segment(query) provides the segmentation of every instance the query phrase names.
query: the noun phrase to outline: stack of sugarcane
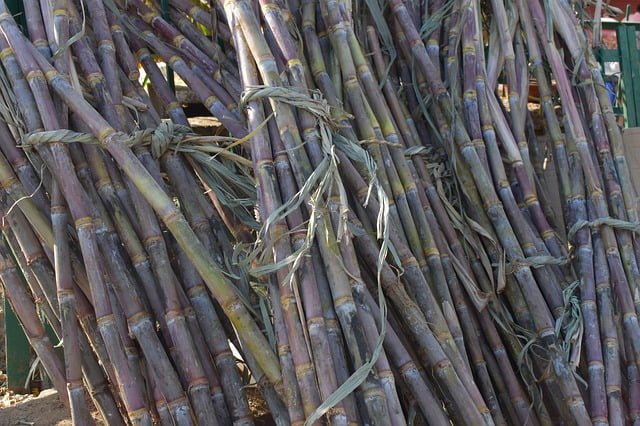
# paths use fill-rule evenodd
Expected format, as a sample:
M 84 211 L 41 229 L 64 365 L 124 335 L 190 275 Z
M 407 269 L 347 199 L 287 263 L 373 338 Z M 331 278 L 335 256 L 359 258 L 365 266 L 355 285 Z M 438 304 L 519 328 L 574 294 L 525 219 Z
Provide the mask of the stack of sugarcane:
M 581 1 L 373 0 L 227 0 L 223 2 L 180 0 L 24 0 L 24 29 L 0 0 L 1 97 L 0 148 L 2 227 L 0 279 L 34 349 L 77 425 L 92 423 L 86 392 L 107 424 L 254 424 L 245 392 L 249 373 L 276 424 L 388 425 L 421 424 L 628 424 L 640 422 L 640 253 L 637 197 L 624 156 L 621 133 L 587 35 L 593 25 Z M 180 77 L 222 126 L 212 136 L 195 136 L 159 61 Z M 545 182 L 545 163 L 554 162 L 562 209 L 554 208 Z M 540 93 L 539 115 L 528 109 L 529 82 L 535 82 Z M 45 317 L 62 343 L 63 357 L 46 336 L 41 319 Z M 606 8 L 596 0 L 596 15 Z

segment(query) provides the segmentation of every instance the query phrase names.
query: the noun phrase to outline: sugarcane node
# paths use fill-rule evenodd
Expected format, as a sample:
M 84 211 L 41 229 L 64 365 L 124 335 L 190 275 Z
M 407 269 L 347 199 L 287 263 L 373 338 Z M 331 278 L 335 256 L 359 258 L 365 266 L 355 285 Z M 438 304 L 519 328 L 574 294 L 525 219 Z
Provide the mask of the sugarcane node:
M 40 79 L 44 79 L 46 77 L 45 76 L 42 71 L 38 69 L 39 70 L 33 70 L 27 73 L 25 77 L 27 80 L 28 81 Z
M 161 19 L 159 18 L 161 17 L 151 10 L 147 11 L 149 12 L 140 15 L 140 16 L 146 23 L 151 24 L 153 25 L 153 21 L 155 21 L 155 19 Z
M 477 92 L 475 89 L 471 88 L 470 88 L 464 91 L 464 97 L 465 101 L 474 100 L 477 98 Z M 491 128 L 493 127 L 491 126 L 487 126 Z
M 180 45 L 186 38 L 182 35 L 180 34 L 173 38 L 172 42 L 176 47 L 180 47 Z
M 27 265 L 31 265 L 39 260 L 42 260 L 46 258 L 46 256 L 44 252 L 39 252 L 26 257 L 26 263 Z
M 287 344 L 279 344 L 277 347 L 277 349 L 278 353 L 282 354 L 289 353 L 290 351 L 290 346 Z
M 183 318 L 183 312 L 178 310 L 166 310 L 164 313 L 167 325 L 170 325 Z
M 149 49 L 146 47 L 142 47 L 137 50 L 133 53 L 138 57 L 138 60 L 142 62 L 145 59 L 151 56 Z
M 233 359 L 235 363 L 235 357 L 232 351 L 230 350 L 222 350 L 224 351 L 215 352 L 214 354 L 214 358 L 215 358 L 217 362 L 231 358 L 233 358 Z
M 297 375 L 302 376 L 310 372 L 314 371 L 314 368 L 313 363 L 309 362 L 310 363 L 300 364 L 296 364 L 295 369 Z
M 93 228 L 94 219 L 90 216 L 84 216 L 86 217 L 81 217 L 76 219 L 74 222 L 75 227 L 80 231 L 80 230 Z
M 11 175 L 3 175 L 5 176 L 0 175 L 1 176 L 0 181 L 0 188 L 7 190 L 7 189 L 14 188 L 16 185 L 18 181 L 15 176 Z
M 146 420 L 148 415 L 148 412 L 146 408 L 142 408 L 135 410 L 131 411 L 127 411 L 127 415 L 133 424 L 144 424 L 144 420 Z
M 98 43 L 98 48 L 101 49 L 105 49 L 115 53 L 115 45 L 113 41 L 109 39 L 100 39 Z
M 54 18 L 55 17 L 67 17 L 69 16 L 68 12 L 66 8 L 55 8 L 53 11 Z
M 150 321 L 150 316 L 148 312 L 144 311 L 140 311 L 131 315 L 127 318 L 127 322 L 132 333 L 135 335 L 137 334 L 137 330 L 144 326 L 144 324 Z
M 98 328 L 99 327 L 105 327 L 114 324 L 115 320 L 113 314 L 108 314 L 106 315 L 102 315 L 96 318 Z
M 619 386 L 606 384 L 606 389 L 608 394 L 615 393 L 621 393 L 622 391 L 621 387 Z

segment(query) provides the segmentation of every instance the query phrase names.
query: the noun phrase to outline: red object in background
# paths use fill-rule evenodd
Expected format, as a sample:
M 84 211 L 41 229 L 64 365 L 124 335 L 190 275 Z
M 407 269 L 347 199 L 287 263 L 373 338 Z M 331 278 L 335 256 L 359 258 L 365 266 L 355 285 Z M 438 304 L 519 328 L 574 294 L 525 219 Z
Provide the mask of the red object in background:
M 607 2 L 606 0 L 603 2 L 611 5 L 624 11 L 625 10 L 627 5 L 630 5 L 631 7 L 632 12 L 636 10 L 639 5 L 640 7 L 640 0 L 612 0 Z
M 640 0 L 635 0 L 631 1 L 627 0 L 612 0 L 603 2 L 619 9 L 625 13 L 628 5 L 631 12 L 628 20 L 630 22 L 640 22 Z M 603 29 L 602 32 L 602 44 L 605 48 L 612 49 L 618 48 L 617 47 L 616 31 Z M 618 16 L 613 19 L 620 21 L 624 20 L 624 16 Z M 611 17 L 607 17 L 608 19 L 612 19 Z

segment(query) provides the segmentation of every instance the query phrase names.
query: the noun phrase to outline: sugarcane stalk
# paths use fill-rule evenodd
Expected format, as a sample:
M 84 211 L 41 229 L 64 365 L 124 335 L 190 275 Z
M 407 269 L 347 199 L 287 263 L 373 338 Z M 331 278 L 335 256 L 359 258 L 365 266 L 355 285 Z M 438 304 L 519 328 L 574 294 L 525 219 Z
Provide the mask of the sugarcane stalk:
M 91 22 L 91 27 L 97 42 L 97 49 L 100 62 L 100 67 L 104 75 L 105 82 L 112 101 L 117 108 L 122 106 L 122 89 L 120 85 L 120 80 L 117 72 L 118 68 L 116 58 L 116 48 L 111 33 L 107 19 L 106 12 L 103 2 L 88 0 L 87 7 Z
M 138 68 L 137 62 L 129 46 L 123 29 L 116 19 L 111 11 L 107 8 L 105 12 L 110 27 L 111 35 L 116 52 L 116 56 L 121 67 L 129 79 L 133 81 L 138 80 L 140 76 Z
M 275 273 L 278 279 L 280 296 L 275 303 L 279 302 L 282 306 L 292 360 L 296 368 L 296 374 L 305 416 L 310 416 L 320 403 L 320 396 L 315 381 L 315 371 L 309 358 L 309 352 L 303 339 L 302 326 L 297 304 L 291 285 L 287 282 L 288 268 L 281 268 Z M 273 159 L 267 137 L 268 133 L 264 130 L 252 139 L 252 156 L 257 179 L 257 184 L 260 189 L 261 211 L 263 217 L 269 217 L 278 207 L 281 202 L 277 193 L 278 188 L 274 186 L 275 180 L 273 174 L 274 170 Z M 273 245 L 273 262 L 277 263 L 291 255 L 291 247 L 287 237 L 288 229 L 283 220 L 270 227 L 267 244 Z M 257 82 L 257 71 L 242 35 L 238 34 L 235 40 L 238 51 L 239 64 L 241 68 L 241 77 L 244 84 L 254 86 Z M 264 113 L 258 101 L 248 105 L 249 126 L 254 130 L 264 121 Z M 290 414 L 292 422 L 296 423 L 294 417 Z
M 84 384 L 109 424 L 254 423 L 231 344 L 237 348 L 278 424 L 301 424 L 363 364 L 371 365 L 353 392 L 324 414 L 329 424 L 556 424 L 624 424 L 638 419 L 640 332 L 637 321 L 640 247 L 634 239 L 637 206 L 619 131 L 598 66 L 588 45 L 578 3 L 508 2 L 449 1 L 391 1 L 388 10 L 374 1 L 312 0 L 233 0 L 196 4 L 184 0 L 89 3 L 89 16 L 73 1 L 30 2 L 26 6 L 30 41 L 22 35 L 0 1 L 1 92 L 0 159 L 1 207 L 7 214 L 2 233 L 37 302 L 59 336 L 68 336 L 69 379 L 73 377 L 74 416 Z M 208 138 L 188 134 L 190 108 L 180 105 L 155 60 L 168 62 L 220 123 Z M 562 208 L 552 212 L 545 164 L 554 158 Z M 541 93 L 540 115 L 528 103 L 529 69 Z M 59 207 L 67 203 L 74 226 L 67 225 Z M 147 86 L 138 81 L 138 66 L 145 68 Z M 544 127 L 549 146 L 535 133 Z M 75 310 L 65 317 L 58 302 Z M 67 286 L 58 299 L 56 281 Z M 53 194 L 55 229 L 50 222 Z
M 589 146 L 583 129 L 580 123 L 580 116 L 573 97 L 570 92 L 570 83 L 566 75 L 559 72 L 560 58 L 557 50 L 547 42 L 544 45 L 551 66 L 557 79 L 558 88 L 563 104 L 567 111 L 568 125 L 568 130 L 576 145 L 584 172 L 587 190 L 591 195 L 597 217 L 608 217 L 608 209 L 601 183 L 596 179 L 599 175 L 589 150 Z M 630 283 L 625 276 L 624 267 L 616 241 L 615 231 L 605 225 L 602 230 L 602 237 L 607 253 L 607 260 L 610 268 L 611 278 L 621 306 L 621 310 L 625 313 L 624 326 L 636 353 L 636 362 L 639 362 L 638 350 L 640 350 L 640 328 L 635 326 L 638 320 L 633 304 L 634 300 L 631 293 Z M 536 19 L 542 14 L 540 4 L 528 4 L 535 23 L 540 28 L 539 35 L 543 40 L 546 35 L 546 26 Z
M 72 422 L 83 424 L 94 424 L 87 408 L 81 370 L 82 363 L 78 335 L 78 326 L 75 311 L 75 298 L 73 290 L 71 267 L 68 254 L 67 225 L 67 216 L 60 191 L 54 182 L 54 191 L 52 195 L 52 223 L 56 242 L 54 250 L 58 299 L 60 306 L 60 316 L 62 327 L 65 356 L 67 387 L 72 418 Z
M 80 184 L 72 173 L 71 162 L 62 146 L 57 146 L 52 149 L 52 153 L 58 163 L 56 169 L 62 173 L 62 180 L 70 185 L 62 185 L 65 190 L 65 197 L 70 204 L 70 210 L 75 220 L 79 240 L 82 245 L 85 264 L 90 279 L 91 291 L 96 309 L 97 318 L 106 317 L 101 331 L 105 340 L 110 342 L 106 347 L 113 350 L 109 357 L 113 359 L 119 352 L 115 343 L 119 339 L 114 332 L 113 323 L 109 321 L 110 311 L 109 302 L 104 289 L 104 284 L 100 275 L 99 268 L 95 263 L 97 251 L 96 241 L 93 232 L 93 227 L 88 212 L 83 204 L 79 189 Z M 128 398 L 130 403 L 128 410 L 133 418 L 144 423 L 149 419 L 143 414 L 136 411 L 144 406 L 135 401 L 139 392 L 133 385 Z M 40 101 L 46 101 L 47 98 L 39 85 L 38 73 L 28 74 L 33 77 L 30 83 L 34 92 L 39 94 Z M 17 56 L 18 62 L 27 69 L 34 69 L 27 52 L 13 49 L 21 53 Z M 13 41 L 17 39 L 25 43 L 16 32 L 17 28 L 9 20 L 4 19 L 2 23 L 8 28 L 7 33 L 11 32 Z M 56 128 L 55 119 L 46 113 L 47 109 L 41 109 L 41 115 L 45 122 L 45 128 Z M 122 378 L 127 377 L 128 368 L 123 365 L 124 358 L 114 363 L 119 364 L 118 370 L 122 372 Z M 69 86 L 70 91 L 74 90 Z
M 68 408 L 69 402 L 63 363 L 57 355 L 39 319 L 34 303 L 24 287 L 18 270 L 4 242 L 0 250 L 0 275 L 6 296 L 18 318 L 30 343 L 40 360 L 58 393 L 61 402 Z
M 300 285 L 300 294 L 306 318 L 310 344 L 316 366 L 318 385 L 323 399 L 325 399 L 337 389 L 338 379 L 334 358 L 329 347 L 330 339 L 325 318 L 322 312 L 321 292 L 318 288 L 319 282 L 316 272 L 316 266 L 305 260 L 299 267 L 301 272 Z M 297 189 L 284 147 L 280 138 L 276 136 L 276 132 L 271 130 L 274 164 L 278 178 L 280 193 L 283 199 L 290 199 L 295 196 Z M 299 250 L 304 248 L 307 231 L 304 226 L 303 213 L 299 209 L 290 213 L 286 218 L 289 229 L 293 230 L 291 237 L 292 250 Z M 329 414 L 334 424 L 342 424 L 351 418 L 352 423 L 355 416 L 355 401 L 352 396 L 348 396 L 339 403 L 334 406 Z M 314 244 L 311 250 L 317 253 L 317 248 Z M 269 128 L 273 129 L 273 123 Z
M 323 217 L 321 213 L 318 222 L 318 238 L 325 262 L 335 278 L 329 281 L 341 292 L 332 294 L 335 303 L 339 301 L 346 307 L 337 309 L 337 313 L 341 318 L 343 329 L 350 330 L 351 336 L 345 336 L 352 341 L 349 346 L 353 359 L 354 364 L 359 367 L 368 357 L 361 328 L 355 319 L 355 305 L 352 301 L 348 283 L 345 273 L 338 269 L 334 259 L 339 257 L 338 249 L 335 245 L 335 237 L 330 237 L 330 224 Z M 254 17 L 244 1 L 230 2 L 229 7 L 237 18 L 248 45 L 254 57 L 262 59 L 256 63 L 263 79 L 269 85 L 279 85 L 280 78 L 277 74 L 275 61 L 269 50 L 265 40 L 252 30 L 257 24 Z M 294 123 L 292 113 L 290 109 L 272 100 L 272 107 L 276 114 L 277 121 L 282 124 L 280 135 L 285 146 L 289 150 L 290 164 L 300 187 L 310 174 L 310 163 L 306 153 L 296 148 L 301 142 L 299 133 Z M 364 385 L 369 389 L 367 401 L 371 416 L 375 419 L 384 423 L 386 407 L 380 400 L 381 392 L 375 389 L 378 385 L 372 376 Z M 347 310 L 354 310 L 353 314 L 347 314 Z
M 44 27 L 42 13 L 37 0 L 28 0 L 23 3 L 25 14 L 28 34 L 35 47 L 46 57 L 50 57 L 52 53 L 49 49 L 48 39 Z
M 247 342 L 259 363 L 263 365 L 265 373 L 277 386 L 279 382 L 279 374 L 273 354 L 269 351 L 265 352 L 266 342 L 231 288 L 227 280 L 213 265 L 187 223 L 168 197 L 162 195 L 162 191 L 129 149 L 124 146 L 121 135 L 117 134 L 82 97 L 72 90 L 68 83 L 39 56 L 33 56 L 45 70 L 48 80 L 54 90 L 87 125 L 102 144 L 118 163 L 128 177 L 139 189 L 176 238 L 178 242 L 188 255 L 225 311 L 236 325 L 245 333 Z
M 163 309 L 167 327 L 175 348 L 177 360 L 184 378 L 187 384 L 198 422 L 215 422 L 215 414 L 209 396 L 210 391 L 202 363 L 203 362 L 198 355 L 190 333 L 187 327 L 186 320 L 182 311 L 183 308 L 178 298 L 177 288 L 179 284 L 170 266 L 168 253 L 155 217 L 149 208 L 144 209 L 139 201 L 136 205 L 145 249 L 149 256 L 150 264 L 163 295 L 164 303 Z
M 209 337 L 212 347 L 224 353 L 214 351 L 214 354 L 223 374 L 223 385 L 227 391 L 228 398 L 234 417 L 236 421 L 249 422 L 250 414 L 241 390 L 239 386 L 239 379 L 232 359 L 227 359 L 230 355 L 228 346 L 218 338 Z M 144 233 L 152 233 L 144 239 L 149 253 L 158 261 L 167 266 L 169 262 L 166 252 L 163 254 L 159 245 L 162 240 L 160 230 L 152 211 L 136 188 L 132 186 L 130 188 L 141 223 L 147 224 L 144 228 Z M 188 182 L 188 175 L 184 176 L 184 165 L 177 156 L 167 153 L 163 157 L 163 163 L 174 177 L 176 182 L 181 181 L 185 183 L 177 187 L 183 195 L 194 189 L 195 182 Z M 183 278 L 187 289 L 204 289 L 198 281 L 197 273 L 185 258 L 181 263 L 183 271 Z M 215 379 L 215 373 L 208 367 L 209 359 L 208 353 L 201 352 L 204 347 L 197 346 L 206 375 L 210 378 L 210 382 Z M 228 417 L 224 414 L 227 410 L 221 398 L 216 399 L 218 406 L 217 413 L 219 418 L 224 420 Z M 193 295 L 194 306 L 202 306 L 206 301 L 195 301 L 203 298 L 208 300 L 206 293 L 198 291 Z M 198 226 L 194 225 L 194 229 L 202 231 L 198 234 L 201 240 L 207 240 L 207 233 L 203 234 L 202 219 L 200 218 Z M 188 199 L 185 205 L 187 214 L 195 207 L 193 199 Z M 200 333 L 200 327 L 191 321 L 190 325 L 191 333 Z M 148 167 L 152 166 L 157 176 L 160 172 L 152 161 L 147 161 Z M 177 292 L 176 297 L 180 297 L 182 291 L 179 287 L 174 286 Z M 201 322 L 208 329 L 212 326 L 210 321 Z M 148 151 L 139 151 L 139 155 L 149 156 Z M 199 315 L 203 315 L 202 308 L 195 307 Z M 173 272 L 164 271 L 164 277 L 173 274 Z M 191 335 L 195 339 L 202 339 L 202 336 Z M 209 306 L 206 310 L 213 311 L 213 306 Z M 165 265 L 161 269 L 156 266 L 155 270 L 166 269 Z M 186 307 L 186 297 L 182 305 Z M 214 393 L 214 383 L 210 384 Z M 163 272 L 157 272 L 162 278 Z M 180 251 L 180 257 L 184 253 Z M 169 294 L 174 291 L 170 289 Z M 170 284 L 165 281 L 165 285 Z M 221 343 L 212 343 L 217 341 Z M 208 222 L 204 225 L 208 226 Z
M 605 387 L 606 391 L 609 425 L 620 425 L 625 423 L 622 405 L 622 371 L 619 340 L 614 315 L 613 295 L 611 288 L 609 270 L 607 266 L 605 249 L 599 229 L 591 230 L 594 256 L 593 260 L 598 313 L 598 322 L 601 330 L 602 352 L 605 371 Z M 589 219 L 594 216 L 592 209 L 589 213 Z
M 339 242 L 341 252 L 343 256 L 343 264 L 350 276 L 352 292 L 357 306 L 357 311 L 365 330 L 365 335 L 370 347 L 374 348 L 378 340 L 382 337 L 382 331 L 377 328 L 374 318 L 365 301 L 366 287 L 362 279 L 351 239 L 343 235 Z M 382 350 L 376 362 L 375 367 L 385 398 L 390 419 L 392 424 L 401 425 L 406 424 L 399 401 L 394 378 L 385 352 Z M 329 199 L 329 210 L 334 227 L 337 228 L 341 219 L 340 204 L 340 198 L 335 196 Z
M 188 66 L 186 62 L 180 56 L 176 55 L 169 49 L 150 31 L 144 26 L 142 21 L 138 19 L 132 19 L 133 23 L 141 34 L 131 35 L 134 37 L 144 37 L 144 41 L 153 47 L 154 51 L 161 55 L 167 63 L 194 91 L 204 105 L 209 109 L 213 116 L 219 119 L 232 134 L 237 137 L 242 137 L 246 135 L 246 131 L 243 125 L 228 109 L 226 105 L 222 102 L 223 96 L 229 96 L 220 92 L 219 88 L 216 82 L 211 83 L 216 91 L 211 90 Z
M 133 228 L 128 222 L 112 187 L 107 173 L 100 159 L 100 152 L 94 147 L 86 147 L 89 151 L 89 159 L 101 196 L 110 208 L 121 235 L 137 270 L 146 283 L 147 293 L 153 294 L 151 267 L 156 271 L 156 276 L 159 280 L 166 305 L 162 308 L 155 302 L 156 313 L 161 319 L 164 314 L 163 325 L 173 341 L 177 359 L 188 386 L 189 391 L 198 421 L 215 419 L 212 403 L 209 398 L 209 392 L 203 369 L 187 328 L 175 290 L 175 284 L 170 281 L 172 273 L 167 270 L 168 261 L 166 251 L 162 251 L 163 245 L 158 245 L 161 241 L 155 234 L 150 236 L 148 227 L 149 218 L 141 218 L 142 238 L 149 243 L 145 245 L 146 251 L 150 253 L 151 263 L 147 258 Z
M 433 64 L 420 48 L 421 43 L 419 39 L 412 51 L 423 74 L 429 78 L 432 93 L 443 109 L 449 104 L 449 100 L 441 81 L 436 79 L 428 72 L 433 69 Z M 466 160 L 477 174 L 476 180 L 478 184 L 482 183 L 481 192 L 485 197 L 494 191 L 484 186 L 486 182 L 478 178 L 482 173 L 477 155 L 465 145 L 468 138 L 465 131 L 454 120 L 453 135 L 460 145 L 461 151 Z M 566 365 L 562 363 L 556 364 L 557 372 L 562 378 L 561 383 L 566 386 L 563 390 L 568 398 L 576 416 L 584 420 L 587 416 L 583 402 L 578 393 L 575 383 L 572 378 L 566 375 Z M 530 308 L 535 312 L 534 319 L 537 323 L 536 327 L 539 335 L 543 338 L 550 335 L 549 315 L 538 310 L 545 305 L 534 306 L 530 303 Z M 530 269 L 525 267 L 516 272 L 519 281 L 528 291 L 539 292 L 533 281 Z M 499 233 L 502 243 L 510 253 L 515 254 L 522 250 L 508 243 L 505 238 L 514 231 L 503 228 L 507 234 Z M 406 8 L 398 2 L 394 2 L 392 9 L 400 20 L 407 23 Z M 417 34 L 414 27 L 407 24 L 402 28 L 411 40 L 417 40 Z M 487 205 L 488 210 L 494 209 L 502 215 L 504 211 L 501 206 L 491 203 Z M 551 340 L 547 340 L 550 350 L 556 351 Z M 500 229 L 498 222 L 494 221 L 494 226 Z

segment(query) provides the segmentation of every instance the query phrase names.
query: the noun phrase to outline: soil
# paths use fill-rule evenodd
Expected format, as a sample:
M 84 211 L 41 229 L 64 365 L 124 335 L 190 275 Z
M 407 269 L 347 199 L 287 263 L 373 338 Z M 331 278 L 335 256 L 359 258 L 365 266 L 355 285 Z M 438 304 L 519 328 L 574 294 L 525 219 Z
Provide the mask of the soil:
M 42 391 L 38 396 L 28 395 L 17 395 L 6 392 L 6 389 L 1 387 L 3 376 L 0 372 L 0 426 L 72 426 L 69 410 L 58 399 L 57 391 L 50 389 Z M 251 387 L 247 389 L 250 408 L 254 416 L 256 426 L 273 426 L 274 422 L 269 414 L 266 404 L 255 388 Z M 101 420 L 98 412 L 92 413 L 97 426 L 105 425 Z
M 22 425 L 45 426 L 72 426 L 69 410 L 61 403 L 55 390 L 49 389 L 41 392 L 37 397 L 32 395 L 16 395 L 9 393 L 5 393 L 0 399 L 0 426 L 18 426 Z M 98 425 L 102 425 L 102 422 L 97 422 Z M 94 416 L 97 420 L 97 412 Z

